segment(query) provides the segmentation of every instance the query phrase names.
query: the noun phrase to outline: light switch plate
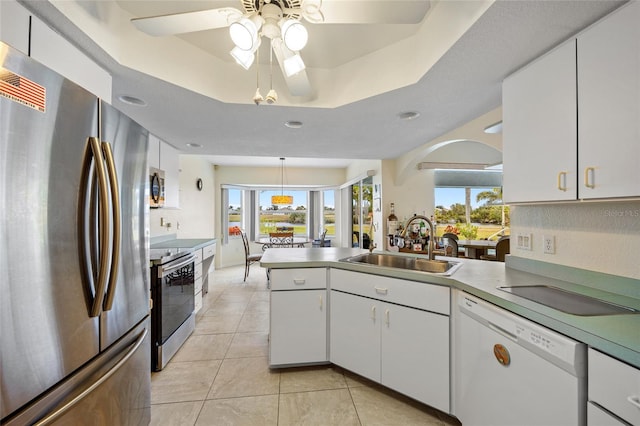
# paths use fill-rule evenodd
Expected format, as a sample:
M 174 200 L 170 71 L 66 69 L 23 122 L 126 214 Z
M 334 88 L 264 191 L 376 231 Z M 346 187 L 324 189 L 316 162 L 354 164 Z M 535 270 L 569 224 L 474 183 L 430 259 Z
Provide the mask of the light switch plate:
M 516 246 L 518 249 L 531 251 L 532 249 L 532 234 L 530 233 L 518 233 L 516 236 Z

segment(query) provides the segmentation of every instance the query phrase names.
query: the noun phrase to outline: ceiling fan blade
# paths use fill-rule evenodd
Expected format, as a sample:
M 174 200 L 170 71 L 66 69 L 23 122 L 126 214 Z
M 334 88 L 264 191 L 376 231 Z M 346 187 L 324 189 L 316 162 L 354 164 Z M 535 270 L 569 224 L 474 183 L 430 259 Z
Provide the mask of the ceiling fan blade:
M 430 7 L 430 0 L 322 0 L 321 6 L 321 10 L 324 20 L 318 23 L 337 24 L 416 24 L 422 21 Z
M 292 96 L 308 96 L 313 92 L 306 72 L 304 69 L 292 75 L 288 76 L 283 62 L 289 57 L 295 55 L 295 52 L 291 52 L 284 44 L 281 39 L 274 39 L 272 43 L 272 48 L 282 72 L 283 77 Z
M 142 18 L 134 18 L 131 21 L 138 29 L 152 36 L 164 36 L 219 28 L 228 26 L 242 16 L 242 12 L 234 8 L 228 7 L 224 8 L 210 9 L 206 10 Z

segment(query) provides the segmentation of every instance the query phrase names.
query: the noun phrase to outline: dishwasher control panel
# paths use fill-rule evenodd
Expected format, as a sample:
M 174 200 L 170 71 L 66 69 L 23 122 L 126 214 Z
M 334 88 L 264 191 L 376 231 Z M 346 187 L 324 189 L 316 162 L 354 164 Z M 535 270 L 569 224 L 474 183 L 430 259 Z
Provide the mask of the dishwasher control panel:
M 499 334 L 547 359 L 559 367 L 572 372 L 576 373 L 576 365 L 580 370 L 586 363 L 586 349 L 585 345 L 504 309 L 476 297 L 464 293 L 459 299 L 458 304 L 460 312 L 478 321 Z

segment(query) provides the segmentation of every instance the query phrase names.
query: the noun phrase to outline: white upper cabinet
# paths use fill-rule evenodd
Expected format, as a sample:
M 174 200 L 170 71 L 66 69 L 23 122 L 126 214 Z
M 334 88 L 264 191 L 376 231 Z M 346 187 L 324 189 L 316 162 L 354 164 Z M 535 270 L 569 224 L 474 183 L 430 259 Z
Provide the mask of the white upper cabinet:
M 149 134 L 149 144 L 147 156 L 148 162 L 148 167 L 159 169 L 165 172 L 165 207 L 179 208 L 179 175 L 180 171 L 179 166 L 179 151 L 175 148 L 154 135 Z
M 15 1 L 1 0 L 0 5 L 0 37 L 2 41 L 30 56 L 42 64 L 79 85 L 108 103 L 112 103 L 112 78 L 110 74 L 63 37 Z
M 0 40 L 25 54 L 29 53 L 29 37 L 30 13 L 16 1 L 10 0 L 0 1 Z
M 160 169 L 160 146 L 161 140 L 154 135 L 149 134 L 148 157 L 148 167 L 153 168 Z
M 577 42 L 578 90 L 578 131 L 580 148 L 578 152 L 579 178 L 579 199 L 595 198 L 640 196 L 640 178 L 638 174 L 640 169 L 640 2 L 632 1 L 578 36 Z
M 577 195 L 576 158 L 577 140 L 575 41 L 571 40 L 552 51 L 506 79 L 503 84 L 503 147 L 504 197 L 506 202 L 550 201 L 575 200 Z
M 160 140 L 160 169 L 165 171 L 165 207 L 170 207 L 179 208 L 179 175 L 180 171 L 179 162 L 179 151 L 172 146 Z
M 632 1 L 606 17 L 572 39 L 505 79 L 503 86 L 503 130 L 504 198 L 507 203 L 563 201 L 631 197 L 640 197 L 640 181 L 637 174 L 640 169 L 640 24 L 640 2 Z
M 112 104 L 112 79 L 110 74 L 94 62 L 72 44 L 37 18 L 32 15 L 30 53 L 31 57 L 53 70 L 79 85 L 108 103 Z

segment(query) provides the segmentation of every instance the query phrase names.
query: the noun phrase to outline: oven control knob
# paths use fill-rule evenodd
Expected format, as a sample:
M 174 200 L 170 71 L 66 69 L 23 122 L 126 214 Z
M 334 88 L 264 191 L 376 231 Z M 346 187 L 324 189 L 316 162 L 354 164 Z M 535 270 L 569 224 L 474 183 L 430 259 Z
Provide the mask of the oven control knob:
M 495 344 L 493 348 L 494 355 L 499 363 L 507 367 L 510 363 L 510 356 L 509 352 L 506 347 L 501 344 Z

